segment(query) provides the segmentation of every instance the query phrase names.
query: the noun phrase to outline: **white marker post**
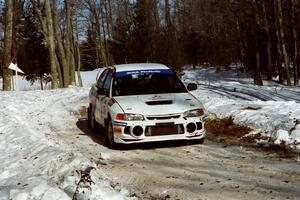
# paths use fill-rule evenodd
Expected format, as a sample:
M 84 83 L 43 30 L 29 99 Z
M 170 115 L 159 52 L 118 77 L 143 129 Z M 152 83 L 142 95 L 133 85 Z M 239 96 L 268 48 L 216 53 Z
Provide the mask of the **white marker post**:
M 18 76 L 18 72 L 25 74 L 22 70 L 17 67 L 17 64 L 11 63 L 10 64 L 8 68 L 15 71 L 16 79 L 15 91 L 19 91 L 19 83 Z

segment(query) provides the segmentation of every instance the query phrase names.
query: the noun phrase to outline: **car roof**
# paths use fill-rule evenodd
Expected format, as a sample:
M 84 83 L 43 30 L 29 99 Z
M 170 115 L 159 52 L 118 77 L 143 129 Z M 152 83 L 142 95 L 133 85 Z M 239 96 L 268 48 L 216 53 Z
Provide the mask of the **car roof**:
M 162 64 L 152 63 L 135 63 L 133 64 L 128 64 L 114 65 L 115 70 L 116 68 L 116 72 L 132 71 L 137 70 L 150 70 L 165 69 L 169 69 L 168 67 Z

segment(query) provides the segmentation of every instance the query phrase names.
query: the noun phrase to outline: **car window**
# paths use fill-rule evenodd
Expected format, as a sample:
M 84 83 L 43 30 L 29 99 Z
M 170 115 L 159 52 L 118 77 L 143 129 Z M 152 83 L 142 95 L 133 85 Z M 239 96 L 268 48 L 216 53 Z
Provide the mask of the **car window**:
M 149 73 L 143 74 L 131 74 L 114 78 L 112 91 L 112 95 L 115 96 L 139 95 L 146 94 L 152 94 L 173 93 L 183 93 L 187 92 L 186 88 L 179 78 L 174 74 L 169 74 Z
M 109 92 L 111 84 L 112 78 L 112 72 L 110 69 L 106 77 L 104 85 L 104 91 L 105 89 L 108 93 Z
M 106 77 L 106 76 L 109 71 L 107 68 L 100 76 L 98 79 L 97 83 L 97 87 L 99 88 L 103 88 L 104 81 Z

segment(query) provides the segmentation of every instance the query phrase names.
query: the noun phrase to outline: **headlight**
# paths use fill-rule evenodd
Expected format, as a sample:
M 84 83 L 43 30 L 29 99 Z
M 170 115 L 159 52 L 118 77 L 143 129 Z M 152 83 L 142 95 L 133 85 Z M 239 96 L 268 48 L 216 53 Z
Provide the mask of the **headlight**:
M 144 120 L 144 116 L 140 114 L 124 113 L 126 114 L 117 114 L 116 117 L 117 120 L 134 121 L 140 121 Z
M 192 110 L 184 112 L 183 117 L 196 117 L 204 115 L 204 110 L 202 109 L 196 109 Z

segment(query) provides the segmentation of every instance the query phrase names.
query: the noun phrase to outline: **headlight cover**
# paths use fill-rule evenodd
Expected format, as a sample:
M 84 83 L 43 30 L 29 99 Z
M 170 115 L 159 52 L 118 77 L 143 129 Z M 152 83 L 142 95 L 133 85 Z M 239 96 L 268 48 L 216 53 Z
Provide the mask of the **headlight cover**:
M 144 120 L 144 116 L 140 114 L 128 113 L 124 113 L 126 114 L 117 114 L 116 117 L 117 120 L 132 121 L 140 121 Z
M 183 117 L 188 117 L 186 118 L 192 117 L 196 117 L 203 116 L 204 114 L 204 109 L 193 109 L 195 110 L 190 110 L 183 113 Z

